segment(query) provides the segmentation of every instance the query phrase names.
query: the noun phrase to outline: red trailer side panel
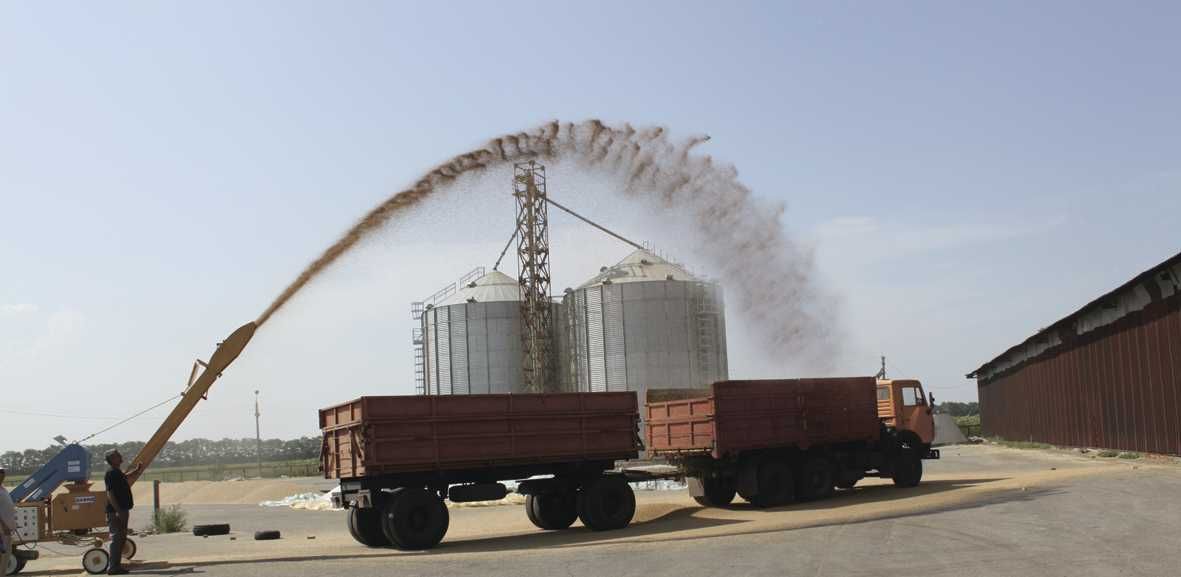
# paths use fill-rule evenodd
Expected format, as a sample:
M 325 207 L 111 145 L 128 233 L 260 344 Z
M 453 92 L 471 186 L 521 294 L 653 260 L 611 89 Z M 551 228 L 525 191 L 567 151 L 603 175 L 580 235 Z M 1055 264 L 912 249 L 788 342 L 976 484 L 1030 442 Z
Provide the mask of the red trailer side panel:
M 354 478 L 385 473 L 440 470 L 565 461 L 630 459 L 637 457 L 637 434 L 638 408 L 635 392 L 617 393 L 576 393 L 497 395 L 395 396 L 365 397 L 320 411 L 320 424 L 323 432 L 322 467 L 326 478 Z
M 872 377 L 730 381 L 715 383 L 703 397 L 646 403 L 646 439 L 649 450 L 656 454 L 707 452 L 718 458 L 745 450 L 792 446 L 807 448 L 814 445 L 876 440 L 881 432 L 876 403 L 876 380 Z

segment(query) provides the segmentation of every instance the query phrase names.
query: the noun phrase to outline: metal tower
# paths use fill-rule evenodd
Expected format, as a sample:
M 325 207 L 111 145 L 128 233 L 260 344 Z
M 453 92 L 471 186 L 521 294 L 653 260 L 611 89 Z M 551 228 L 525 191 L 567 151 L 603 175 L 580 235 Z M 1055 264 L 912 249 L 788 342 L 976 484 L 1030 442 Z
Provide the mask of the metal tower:
M 525 392 L 543 392 L 554 389 L 552 354 L 553 321 L 550 297 L 549 242 L 545 167 L 539 163 L 530 161 L 514 164 L 514 195 L 516 199 L 516 232 L 519 269 L 518 278 L 521 289 L 522 348 Z

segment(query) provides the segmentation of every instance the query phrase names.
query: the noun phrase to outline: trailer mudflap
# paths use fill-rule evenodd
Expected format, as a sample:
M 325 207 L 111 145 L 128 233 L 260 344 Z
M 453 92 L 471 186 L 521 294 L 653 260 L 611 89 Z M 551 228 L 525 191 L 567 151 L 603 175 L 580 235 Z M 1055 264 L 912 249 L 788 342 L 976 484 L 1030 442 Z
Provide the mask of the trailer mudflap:
M 925 455 L 924 455 L 923 459 L 930 460 L 936 460 L 940 459 L 940 451 L 937 449 L 929 449 Z

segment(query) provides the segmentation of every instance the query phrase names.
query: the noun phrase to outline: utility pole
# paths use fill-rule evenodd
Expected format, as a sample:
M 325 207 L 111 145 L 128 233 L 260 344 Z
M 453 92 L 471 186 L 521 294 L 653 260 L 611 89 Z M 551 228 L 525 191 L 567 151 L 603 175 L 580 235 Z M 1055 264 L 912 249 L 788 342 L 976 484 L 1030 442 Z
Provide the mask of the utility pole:
M 533 161 L 514 164 L 513 194 L 517 201 L 516 234 L 519 264 L 518 277 L 521 294 L 522 347 L 525 392 L 539 393 L 555 389 L 553 366 L 550 355 L 553 350 L 551 341 L 553 332 L 550 292 L 548 217 L 545 166 Z
M 879 371 L 875 377 L 880 380 L 885 380 L 887 375 L 886 370 L 886 358 L 883 354 L 881 357 L 881 367 Z
M 262 478 L 261 440 L 259 419 L 260 415 L 259 404 L 259 389 L 254 391 L 255 395 L 255 410 L 254 414 L 256 423 L 256 455 L 258 470 L 258 477 Z

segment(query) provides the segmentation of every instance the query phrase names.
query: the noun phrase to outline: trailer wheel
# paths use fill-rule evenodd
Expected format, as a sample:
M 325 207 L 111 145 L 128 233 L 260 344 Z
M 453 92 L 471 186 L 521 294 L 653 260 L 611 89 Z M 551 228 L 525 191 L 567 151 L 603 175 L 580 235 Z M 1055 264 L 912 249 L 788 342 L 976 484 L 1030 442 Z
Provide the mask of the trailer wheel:
M 704 495 L 692 497 L 698 504 L 707 507 L 724 507 L 730 505 L 733 501 L 737 492 L 734 483 L 729 480 L 718 477 L 709 477 L 700 479 Z
M 800 467 L 797 477 L 797 496 L 802 500 L 813 500 L 826 498 L 832 495 L 834 487 L 832 466 L 828 460 L 822 457 L 815 457 L 808 460 Z
M 590 529 L 597 531 L 620 529 L 629 525 L 635 513 L 635 496 L 631 488 L 623 478 L 618 476 L 603 476 L 583 486 L 578 495 L 577 503 L 579 519 Z
M 914 449 L 900 451 L 895 458 L 893 465 L 893 481 L 895 486 L 905 488 L 917 486 L 921 480 L 923 472 L 922 460 L 918 451 Z
M 348 509 L 347 523 L 350 534 L 357 542 L 368 547 L 385 547 L 391 544 L 384 532 L 382 525 L 382 514 L 380 510 L 373 508 L 363 508 L 352 507 Z
M 395 547 L 405 550 L 425 550 L 436 546 L 443 538 L 449 526 L 449 514 L 443 500 L 421 488 L 406 488 L 399 491 L 387 501 L 382 521 L 382 525 L 386 536 Z
M 577 494 L 573 492 L 564 492 L 534 495 L 528 495 L 526 499 L 526 510 L 530 520 L 537 527 L 544 530 L 561 530 L 570 527 L 578 517 Z
M 108 552 L 100 548 L 94 548 L 85 552 L 82 557 L 82 565 L 86 572 L 90 574 L 100 574 L 105 573 L 108 569 L 110 558 Z
M 757 485 L 758 493 L 748 500 L 757 507 L 764 508 L 777 506 L 786 504 L 792 501 L 794 497 L 794 481 L 791 469 L 785 462 L 777 460 L 766 460 L 759 465 L 757 475 Z

